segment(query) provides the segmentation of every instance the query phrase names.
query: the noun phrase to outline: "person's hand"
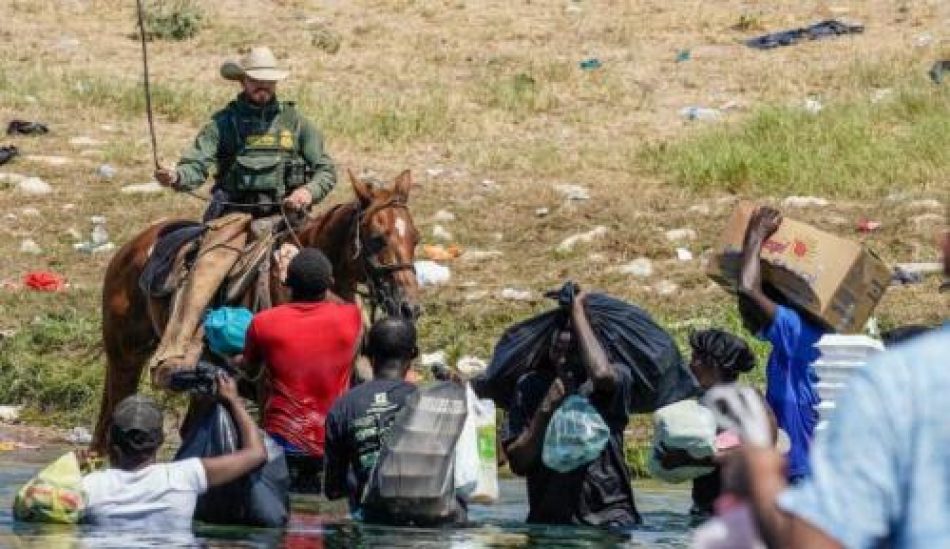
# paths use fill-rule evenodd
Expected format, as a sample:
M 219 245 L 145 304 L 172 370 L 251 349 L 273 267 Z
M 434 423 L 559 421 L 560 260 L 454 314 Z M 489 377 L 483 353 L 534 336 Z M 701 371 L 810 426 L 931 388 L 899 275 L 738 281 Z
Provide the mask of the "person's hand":
M 768 206 L 764 206 L 757 209 L 752 216 L 749 225 L 749 234 L 762 241 L 766 240 L 776 232 L 782 221 L 782 214 L 777 210 Z
M 239 403 L 239 397 L 237 383 L 234 378 L 222 371 L 219 371 L 216 376 L 218 392 L 218 397 L 223 401 L 232 404 Z
M 176 170 L 165 168 L 160 168 L 155 170 L 153 175 L 156 181 L 161 185 L 165 187 L 173 188 L 178 184 L 179 176 Z
M 564 384 L 560 378 L 556 378 L 551 385 L 539 408 L 539 412 L 550 415 L 556 410 L 566 395 L 566 392 Z
M 292 192 L 285 200 L 285 204 L 290 208 L 297 211 L 306 209 L 308 207 L 312 204 L 313 197 L 309 189 L 303 187 L 299 187 Z

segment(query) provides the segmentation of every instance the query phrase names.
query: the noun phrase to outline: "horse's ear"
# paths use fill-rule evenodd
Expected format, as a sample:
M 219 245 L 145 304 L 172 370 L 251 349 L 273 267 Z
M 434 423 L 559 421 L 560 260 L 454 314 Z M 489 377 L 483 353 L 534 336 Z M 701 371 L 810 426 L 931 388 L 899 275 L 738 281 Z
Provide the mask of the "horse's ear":
M 410 170 L 406 169 L 396 177 L 394 189 L 396 194 L 405 200 L 408 200 L 411 189 L 413 184 Z
M 353 190 L 359 200 L 364 204 L 368 204 L 372 202 L 373 198 L 373 194 L 369 187 L 361 180 L 355 176 L 351 169 L 348 168 L 347 171 Z

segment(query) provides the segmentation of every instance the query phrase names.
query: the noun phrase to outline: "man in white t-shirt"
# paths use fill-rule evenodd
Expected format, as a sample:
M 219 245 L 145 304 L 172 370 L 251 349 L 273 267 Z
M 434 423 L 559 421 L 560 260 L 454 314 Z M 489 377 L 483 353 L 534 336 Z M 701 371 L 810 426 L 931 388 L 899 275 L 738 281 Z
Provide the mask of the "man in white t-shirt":
M 239 399 L 235 381 L 224 374 L 218 374 L 218 395 L 228 407 L 238 427 L 243 447 L 235 453 L 213 458 L 192 458 L 177 462 L 156 463 L 156 454 L 163 441 L 163 413 L 153 400 L 143 395 L 133 395 L 123 400 L 115 409 L 109 440 L 110 469 L 92 473 L 83 478 L 83 487 L 87 496 L 86 521 L 100 526 L 154 530 L 190 529 L 197 498 L 210 487 L 226 484 L 251 472 L 265 463 L 267 458 L 265 447 L 254 422 Z

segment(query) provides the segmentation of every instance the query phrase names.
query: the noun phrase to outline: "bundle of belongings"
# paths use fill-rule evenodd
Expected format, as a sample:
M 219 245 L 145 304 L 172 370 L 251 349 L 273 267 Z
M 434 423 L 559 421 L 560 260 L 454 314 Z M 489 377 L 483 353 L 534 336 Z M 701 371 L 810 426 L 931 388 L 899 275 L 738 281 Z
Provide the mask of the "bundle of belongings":
M 648 470 L 652 476 L 665 482 L 676 483 L 694 479 L 714 471 L 714 466 L 686 466 L 669 469 L 664 468 L 659 459 L 659 454 L 664 451 L 677 450 L 685 451 L 692 458 L 700 459 L 714 457 L 716 450 L 715 446 L 717 433 L 716 421 L 713 413 L 694 399 L 688 399 L 660 408 L 654 415 L 654 429 L 653 450 L 648 461 Z
M 638 413 L 650 413 L 665 405 L 682 400 L 696 393 L 696 386 L 692 376 L 682 359 L 679 349 L 670 334 L 655 322 L 646 310 L 604 294 L 592 293 L 585 299 L 586 310 L 592 329 L 612 363 L 622 365 L 630 369 L 635 382 L 631 408 Z M 570 312 L 569 308 L 578 287 L 569 281 L 559 291 L 548 294 L 559 302 L 557 308 L 510 327 L 502 336 L 495 348 L 491 362 L 486 372 L 473 381 L 473 386 L 480 397 L 493 399 L 499 407 L 509 409 L 517 381 L 524 374 L 536 368 L 547 358 L 552 336 L 569 320 Z
M 19 521 L 64 524 L 76 524 L 80 522 L 86 505 L 86 498 L 82 486 L 82 470 L 76 452 L 69 452 L 41 471 L 17 492 L 14 500 L 13 511 L 14 518 Z

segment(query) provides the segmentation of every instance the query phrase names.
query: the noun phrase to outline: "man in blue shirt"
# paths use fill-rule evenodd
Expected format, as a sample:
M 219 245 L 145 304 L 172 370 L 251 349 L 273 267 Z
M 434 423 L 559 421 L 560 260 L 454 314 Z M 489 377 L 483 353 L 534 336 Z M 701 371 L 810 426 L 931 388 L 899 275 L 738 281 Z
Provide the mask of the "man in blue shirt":
M 816 386 L 817 376 L 812 365 L 818 358 L 818 351 L 815 345 L 826 331 L 821 325 L 798 311 L 782 304 L 785 300 L 772 288 L 762 283 L 760 260 L 762 245 L 779 227 L 783 218 L 777 210 L 763 206 L 753 214 L 745 235 L 738 296 L 738 304 L 745 328 L 773 345 L 766 371 L 766 399 L 775 416 L 778 427 L 787 433 L 791 444 L 788 456 L 787 478 L 795 484 L 809 473 L 808 455 L 818 418 L 815 408 L 819 401 Z
M 771 547 L 835 548 L 840 547 L 950 547 L 950 398 L 950 323 L 941 329 L 915 338 L 878 356 L 850 378 L 827 431 L 812 455 L 812 476 L 798 486 L 787 490 L 782 474 L 783 459 L 776 451 L 744 447 L 741 454 L 750 477 L 750 498 L 762 535 Z M 950 277 L 950 232 L 943 239 L 944 271 Z

